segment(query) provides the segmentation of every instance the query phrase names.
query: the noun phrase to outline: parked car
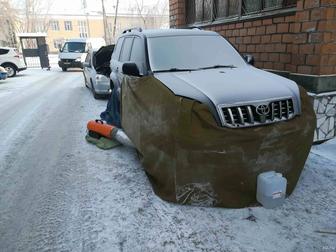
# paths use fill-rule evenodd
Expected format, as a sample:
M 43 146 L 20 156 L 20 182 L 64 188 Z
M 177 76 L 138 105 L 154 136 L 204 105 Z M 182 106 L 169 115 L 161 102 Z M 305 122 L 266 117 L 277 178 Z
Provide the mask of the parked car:
M 0 80 L 5 80 L 7 77 L 7 71 L 4 69 L 6 68 L 0 67 Z
M 8 77 L 13 77 L 19 72 L 27 69 L 27 68 L 25 64 L 21 58 L 16 48 L 4 47 L 0 47 L 0 66 L 4 67 L 7 71 Z
M 153 30 L 130 29 L 124 32 L 117 42 L 111 61 L 111 78 L 115 86 L 110 99 L 112 122 L 118 122 L 116 111 L 121 119 L 120 125 L 138 150 L 140 158 L 156 194 L 166 200 L 185 204 L 232 207 L 245 207 L 256 203 L 257 176 L 264 172 L 275 171 L 288 180 L 287 191 L 274 189 L 269 196 L 274 198 L 291 194 L 298 180 L 311 147 L 316 121 L 315 115 L 308 94 L 294 82 L 280 76 L 253 67 L 237 52 L 227 40 L 217 33 L 209 31 L 179 29 Z
M 105 40 L 102 38 L 78 38 L 76 39 L 70 39 L 65 42 L 59 53 L 59 60 L 58 64 L 62 69 L 62 71 L 67 71 L 68 68 L 83 68 L 83 63 L 86 58 L 87 54 L 88 51 L 92 49 L 98 49 L 102 46 L 105 46 Z
M 110 45 L 102 47 L 98 50 L 90 50 L 87 55 L 84 63 L 83 64 L 83 73 L 84 77 L 85 85 L 92 90 L 93 95 L 96 99 L 100 98 L 105 97 L 109 94 L 111 89 L 109 76 L 111 71 L 109 64 L 114 47 L 114 45 Z

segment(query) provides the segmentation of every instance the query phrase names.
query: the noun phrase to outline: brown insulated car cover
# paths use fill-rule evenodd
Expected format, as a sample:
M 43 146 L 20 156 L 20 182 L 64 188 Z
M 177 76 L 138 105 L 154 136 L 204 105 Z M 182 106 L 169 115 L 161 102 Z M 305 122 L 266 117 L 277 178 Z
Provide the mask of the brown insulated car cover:
M 156 194 L 163 199 L 178 203 L 205 206 L 218 206 L 232 208 L 245 207 L 256 203 L 256 187 L 257 175 L 263 172 L 273 170 L 281 173 L 288 179 L 287 194 L 291 193 L 295 187 L 311 147 L 316 122 L 314 112 L 306 92 L 301 87 L 302 115 L 286 122 L 281 122 L 265 126 L 236 129 L 219 127 L 206 106 L 194 100 L 176 96 L 158 80 L 153 76 L 138 78 L 126 76 L 122 84 L 122 126 L 142 156 L 141 160 L 144 168 L 150 179 Z

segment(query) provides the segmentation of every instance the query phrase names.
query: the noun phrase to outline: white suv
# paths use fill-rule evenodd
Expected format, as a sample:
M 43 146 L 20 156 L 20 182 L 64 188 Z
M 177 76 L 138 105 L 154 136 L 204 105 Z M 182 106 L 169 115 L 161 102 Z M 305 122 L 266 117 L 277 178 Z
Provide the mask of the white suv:
M 17 49 L 16 48 L 4 47 L 0 47 L 0 66 L 4 67 L 8 73 L 8 77 L 13 77 L 17 74 L 16 73 L 27 69 L 26 65 L 25 64 L 22 59 L 21 59 Z

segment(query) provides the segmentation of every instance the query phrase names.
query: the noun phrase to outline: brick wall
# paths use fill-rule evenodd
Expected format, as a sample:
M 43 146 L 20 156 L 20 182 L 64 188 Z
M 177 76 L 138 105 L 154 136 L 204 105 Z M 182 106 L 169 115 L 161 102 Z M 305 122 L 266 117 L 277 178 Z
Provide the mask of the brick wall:
M 296 27 L 293 31 L 292 59 L 293 57 L 291 72 L 295 72 L 305 74 L 321 75 L 336 74 L 336 12 L 335 10 L 336 0 L 299 0 L 297 4 L 297 11 L 295 17 L 295 23 Z
M 169 0 L 169 11 L 170 23 L 170 27 L 176 28 L 185 26 L 185 18 L 186 14 L 185 11 L 185 0 Z
M 225 37 L 232 43 L 233 43 L 240 52 L 244 54 L 252 54 L 255 58 L 257 68 L 274 69 L 282 71 L 291 70 L 293 65 L 291 64 L 292 58 L 291 56 L 292 52 L 292 37 L 290 32 L 294 27 L 295 15 L 289 15 L 287 16 L 276 17 L 233 23 L 231 24 L 219 25 L 208 27 L 210 29 L 218 32 Z
M 220 33 L 236 46 L 241 53 L 246 53 L 254 55 L 257 67 L 292 73 L 296 73 L 312 75 L 327 75 L 336 74 L 336 0 L 298 0 L 296 11 L 280 14 L 276 16 L 260 18 L 259 19 L 239 21 L 229 23 L 215 24 L 204 26 L 204 29 L 209 29 Z M 170 0 L 170 23 L 171 27 L 185 27 L 185 0 Z

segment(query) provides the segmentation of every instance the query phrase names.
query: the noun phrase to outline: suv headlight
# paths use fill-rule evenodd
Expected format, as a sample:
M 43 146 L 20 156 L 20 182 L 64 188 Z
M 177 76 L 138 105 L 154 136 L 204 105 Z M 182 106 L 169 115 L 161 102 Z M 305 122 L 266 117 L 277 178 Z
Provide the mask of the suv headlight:
M 79 57 L 74 60 L 77 62 L 81 62 L 81 57 Z

